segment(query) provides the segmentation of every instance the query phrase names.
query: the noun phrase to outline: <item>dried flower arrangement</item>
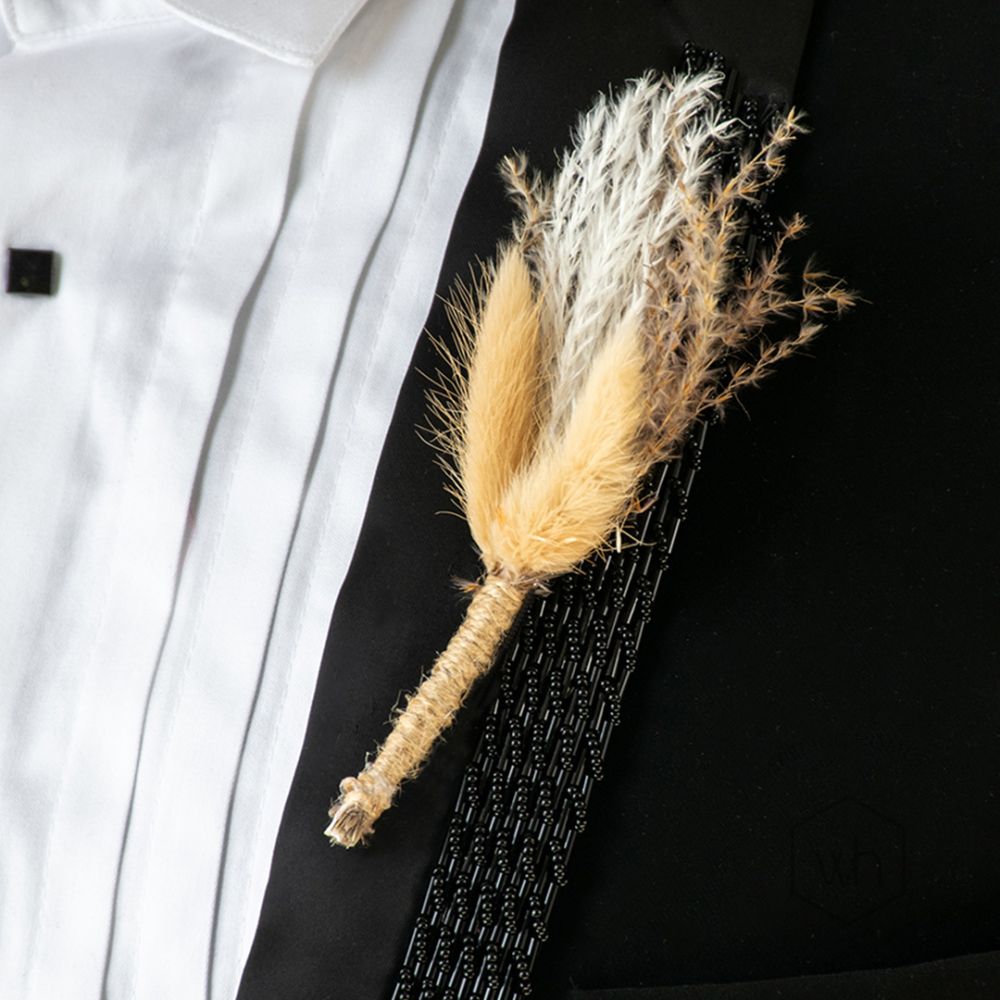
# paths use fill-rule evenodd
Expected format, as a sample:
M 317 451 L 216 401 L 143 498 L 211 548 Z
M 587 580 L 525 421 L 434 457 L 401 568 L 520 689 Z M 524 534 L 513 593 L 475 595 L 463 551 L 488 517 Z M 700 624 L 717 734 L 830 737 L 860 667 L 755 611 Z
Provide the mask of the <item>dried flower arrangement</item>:
M 642 484 L 653 465 L 675 458 L 693 422 L 722 407 L 817 335 L 824 316 L 848 309 L 855 299 L 840 281 L 807 267 L 797 294 L 787 291 L 786 245 L 805 230 L 800 215 L 785 223 L 761 259 L 746 261 L 747 210 L 785 169 L 784 150 L 803 129 L 800 112 L 788 110 L 756 149 L 744 151 L 729 177 L 719 176 L 718 158 L 740 138 L 742 125 L 720 98 L 724 74 L 711 69 L 665 77 L 649 74 L 632 82 L 615 97 L 602 96 L 578 124 L 573 143 L 550 182 L 530 174 L 524 157 L 509 157 L 502 167 L 520 210 L 513 237 L 484 268 L 475 288 L 458 290 L 449 305 L 456 350 L 439 345 L 446 367 L 429 394 L 436 444 L 485 569 L 460 628 L 393 723 L 389 736 L 358 776 L 343 779 L 326 833 L 332 842 L 351 847 L 365 839 L 404 781 L 415 776 L 478 677 L 484 674 L 528 594 L 608 545 L 622 545 L 625 516 L 643 501 Z M 798 314 L 802 319 L 794 336 L 772 341 L 765 332 L 776 319 Z

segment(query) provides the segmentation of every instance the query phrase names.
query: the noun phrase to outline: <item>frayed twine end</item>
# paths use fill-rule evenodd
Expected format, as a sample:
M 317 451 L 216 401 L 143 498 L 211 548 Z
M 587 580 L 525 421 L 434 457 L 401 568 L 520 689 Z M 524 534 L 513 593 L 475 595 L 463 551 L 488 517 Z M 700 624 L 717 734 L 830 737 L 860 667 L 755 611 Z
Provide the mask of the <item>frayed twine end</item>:
M 349 848 L 362 844 L 367 836 L 373 831 L 374 819 L 360 803 L 348 802 L 331 811 L 332 821 L 324 832 L 330 840 L 331 844 Z
M 345 778 L 340 784 L 340 797 L 332 804 L 328 813 L 332 821 L 325 830 L 325 834 L 333 844 L 349 848 L 362 844 L 373 831 L 375 821 L 391 804 L 394 790 L 375 773 L 366 768 L 359 776 Z

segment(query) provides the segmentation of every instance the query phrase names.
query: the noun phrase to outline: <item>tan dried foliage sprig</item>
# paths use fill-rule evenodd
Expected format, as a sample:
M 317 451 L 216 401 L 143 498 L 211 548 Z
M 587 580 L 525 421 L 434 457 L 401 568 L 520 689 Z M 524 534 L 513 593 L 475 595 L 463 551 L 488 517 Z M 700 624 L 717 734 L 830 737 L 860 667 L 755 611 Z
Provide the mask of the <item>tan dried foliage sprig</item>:
M 848 309 L 854 297 L 839 281 L 809 267 L 796 294 L 787 291 L 786 245 L 805 230 L 799 215 L 782 225 L 770 251 L 746 265 L 748 209 L 785 169 L 785 149 L 803 129 L 800 113 L 789 110 L 755 152 L 746 152 L 729 178 L 718 178 L 718 157 L 743 131 L 720 99 L 721 73 L 708 71 L 665 78 L 650 74 L 629 84 L 617 97 L 602 96 L 580 121 L 571 147 L 549 182 L 531 174 L 523 157 L 509 157 L 502 168 L 520 210 L 513 237 L 472 288 L 457 291 L 449 307 L 456 347 L 442 350 L 446 366 L 428 394 L 436 444 L 485 569 L 463 623 L 401 713 L 377 754 L 356 777 L 344 778 L 326 835 L 348 848 L 364 839 L 406 779 L 414 777 L 478 677 L 489 668 L 497 648 L 528 594 L 620 538 L 625 518 L 640 500 L 641 483 L 653 465 L 674 458 L 695 421 L 720 408 L 814 338 L 824 316 Z M 792 337 L 773 341 L 765 334 L 775 320 L 797 314 L 801 323 Z

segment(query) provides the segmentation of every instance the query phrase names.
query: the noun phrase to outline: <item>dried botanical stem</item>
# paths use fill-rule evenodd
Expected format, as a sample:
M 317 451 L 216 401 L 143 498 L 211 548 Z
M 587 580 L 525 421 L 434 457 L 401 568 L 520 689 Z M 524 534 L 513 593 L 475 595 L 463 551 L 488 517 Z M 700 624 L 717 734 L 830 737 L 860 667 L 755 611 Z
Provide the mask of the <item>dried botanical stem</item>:
M 498 577 L 487 577 L 474 594 L 462 623 L 416 692 L 408 698 L 405 710 L 397 715 L 390 733 L 376 755 L 356 777 L 345 778 L 340 785 L 340 797 L 330 810 L 331 821 L 325 833 L 332 841 L 346 847 L 354 847 L 371 833 L 375 821 L 389 807 L 402 782 L 415 776 L 440 734 L 449 726 L 473 684 L 489 667 L 500 641 L 512 623 L 529 589 L 524 583 L 511 582 Z
M 523 254 L 533 251 L 542 237 L 541 228 L 549 206 L 550 192 L 542 180 L 536 175 L 530 174 L 526 156 L 522 153 L 513 153 L 502 159 L 500 170 L 509 192 L 519 210 L 520 219 L 514 224 L 514 241 Z

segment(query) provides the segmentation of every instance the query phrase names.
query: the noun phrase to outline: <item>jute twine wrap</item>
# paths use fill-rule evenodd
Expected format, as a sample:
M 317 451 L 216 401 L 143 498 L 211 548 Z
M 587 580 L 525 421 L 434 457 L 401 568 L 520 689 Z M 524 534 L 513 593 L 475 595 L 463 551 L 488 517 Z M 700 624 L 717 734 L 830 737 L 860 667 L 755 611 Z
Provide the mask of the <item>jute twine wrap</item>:
M 352 848 L 371 833 L 376 820 L 391 804 L 402 782 L 416 775 L 440 734 L 449 726 L 474 682 L 488 670 L 503 637 L 512 624 L 531 586 L 525 582 L 513 582 L 497 576 L 488 576 L 474 594 L 462 623 L 417 690 L 408 698 L 406 708 L 395 718 L 391 732 L 375 756 L 356 777 L 347 777 L 340 784 L 340 797 L 329 811 L 332 821 L 325 832 L 331 842 Z

